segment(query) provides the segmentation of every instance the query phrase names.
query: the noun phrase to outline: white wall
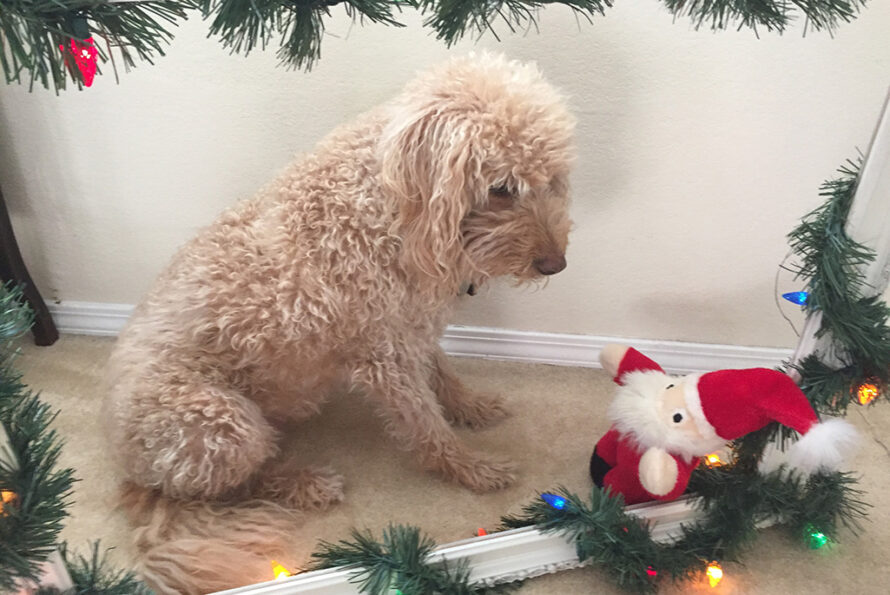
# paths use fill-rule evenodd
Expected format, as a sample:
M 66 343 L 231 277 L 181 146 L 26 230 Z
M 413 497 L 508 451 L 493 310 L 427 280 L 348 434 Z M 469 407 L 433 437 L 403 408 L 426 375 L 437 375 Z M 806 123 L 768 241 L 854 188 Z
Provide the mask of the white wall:
M 890 5 L 872 1 L 858 21 L 840 28 L 835 37 L 792 30 L 788 34 L 694 31 L 685 20 L 677 22 L 653 0 L 621 3 L 591 24 L 578 24 L 569 11 L 557 7 L 544 10 L 539 33 L 509 34 L 448 50 L 408 14 L 406 29 L 354 25 L 340 13 L 329 25 L 321 62 L 310 74 L 277 68 L 273 52 L 231 57 L 215 39 L 205 39 L 207 25 L 198 19 L 183 25 L 166 57 L 122 76 L 119 85 L 108 72 L 86 91 L 53 92 L 16 86 L 0 87 L 0 178 L 26 259 L 47 299 L 135 303 L 176 247 L 227 205 L 253 192 L 299 151 L 305 151 L 335 125 L 393 95 L 416 70 L 455 51 L 494 46 L 516 58 L 537 60 L 551 81 L 565 90 L 579 119 L 577 168 L 573 178 L 575 228 L 568 257 L 570 267 L 540 292 L 500 285 L 465 303 L 454 322 L 519 329 L 779 347 L 792 346 L 795 337 L 776 310 L 772 280 L 788 248 L 784 237 L 801 215 L 818 204 L 817 185 L 858 148 L 865 150 L 890 79 Z M 788 275 L 781 276 L 780 291 L 795 287 Z M 784 308 L 799 322 L 793 306 Z

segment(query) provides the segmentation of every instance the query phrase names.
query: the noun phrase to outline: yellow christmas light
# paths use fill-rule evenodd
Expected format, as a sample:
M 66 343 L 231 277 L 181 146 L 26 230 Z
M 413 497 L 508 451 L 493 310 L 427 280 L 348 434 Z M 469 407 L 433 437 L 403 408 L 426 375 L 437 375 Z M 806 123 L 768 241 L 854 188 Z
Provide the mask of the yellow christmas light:
M 4 508 L 4 504 L 10 503 L 14 500 L 16 496 L 14 492 L 7 490 L 0 490 L 0 513 L 2 513 Z
M 723 465 L 724 463 L 720 457 L 718 453 L 711 453 L 705 457 L 705 462 L 706 466 L 711 467 L 718 467 Z
M 291 576 L 291 574 L 284 566 L 274 560 L 270 563 L 272 564 L 272 569 L 275 580 L 281 580 Z
M 707 567 L 706 574 L 707 575 L 710 587 L 714 588 L 719 584 L 723 577 L 723 571 L 719 563 L 715 562 L 710 563 Z
M 862 405 L 866 405 L 879 396 L 879 389 L 874 383 L 862 383 L 857 390 L 857 394 L 858 402 Z

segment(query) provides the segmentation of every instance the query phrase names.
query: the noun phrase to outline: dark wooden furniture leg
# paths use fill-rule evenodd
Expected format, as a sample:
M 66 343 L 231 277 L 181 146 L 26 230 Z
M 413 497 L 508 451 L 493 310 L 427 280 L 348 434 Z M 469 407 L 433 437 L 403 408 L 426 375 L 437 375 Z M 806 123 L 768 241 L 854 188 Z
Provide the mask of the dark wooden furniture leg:
M 51 345 L 57 340 L 59 335 L 48 309 L 30 276 L 21 256 L 2 193 L 0 188 L 0 274 L 4 282 L 11 282 L 21 287 L 25 298 L 35 315 L 34 323 L 31 330 L 36 344 L 40 346 L 46 346 Z

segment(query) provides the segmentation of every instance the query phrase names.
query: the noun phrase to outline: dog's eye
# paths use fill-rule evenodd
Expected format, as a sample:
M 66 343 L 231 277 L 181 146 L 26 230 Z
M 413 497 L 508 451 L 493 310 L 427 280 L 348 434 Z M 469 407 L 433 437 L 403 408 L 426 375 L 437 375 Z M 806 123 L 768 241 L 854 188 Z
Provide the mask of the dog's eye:
M 489 205 L 491 209 L 496 211 L 509 209 L 514 207 L 516 195 L 507 185 L 501 185 L 489 188 Z
M 514 193 L 508 186 L 504 185 L 499 185 L 501 186 L 491 187 L 489 190 L 490 195 L 495 197 L 502 198 L 509 198 L 511 199 L 515 197 Z
M 668 390 L 674 387 L 676 385 L 672 384 L 669 384 L 666 388 L 665 390 Z

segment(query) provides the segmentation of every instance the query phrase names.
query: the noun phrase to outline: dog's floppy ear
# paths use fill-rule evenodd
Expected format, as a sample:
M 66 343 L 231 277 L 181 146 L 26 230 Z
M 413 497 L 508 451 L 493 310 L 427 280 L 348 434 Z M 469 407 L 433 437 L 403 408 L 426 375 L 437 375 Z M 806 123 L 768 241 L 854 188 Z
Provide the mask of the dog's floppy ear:
M 398 207 L 397 228 L 403 239 L 402 259 L 405 265 L 448 285 L 461 283 L 459 267 L 463 253 L 461 237 L 461 222 L 485 188 L 481 180 L 481 159 L 478 147 L 479 126 L 467 112 L 454 106 L 443 106 L 441 102 L 431 101 L 420 107 L 404 106 L 397 111 L 383 133 L 381 140 L 381 183 L 385 192 L 396 198 Z

